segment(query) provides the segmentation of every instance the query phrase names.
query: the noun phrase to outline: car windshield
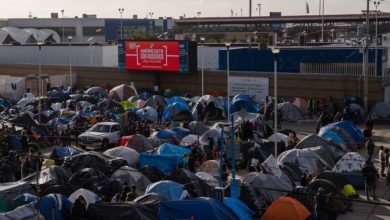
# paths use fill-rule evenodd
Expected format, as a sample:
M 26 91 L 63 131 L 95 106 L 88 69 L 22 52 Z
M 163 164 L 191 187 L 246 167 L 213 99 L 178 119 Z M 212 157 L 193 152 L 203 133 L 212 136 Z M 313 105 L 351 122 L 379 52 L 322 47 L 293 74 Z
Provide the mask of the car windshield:
M 108 133 L 110 130 L 110 126 L 108 125 L 96 125 L 92 127 L 91 130 L 93 132 L 97 132 Z

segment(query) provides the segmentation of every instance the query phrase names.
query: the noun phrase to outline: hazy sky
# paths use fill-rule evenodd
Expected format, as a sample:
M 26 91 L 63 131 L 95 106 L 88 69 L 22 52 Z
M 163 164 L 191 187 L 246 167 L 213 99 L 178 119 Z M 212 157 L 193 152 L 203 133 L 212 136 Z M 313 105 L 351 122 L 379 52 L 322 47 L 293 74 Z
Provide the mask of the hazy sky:
M 135 14 L 141 18 L 145 17 L 150 12 L 154 13 L 153 17 L 167 16 L 177 18 L 185 13 L 187 17 L 192 17 L 197 16 L 197 11 L 201 11 L 201 16 L 230 16 L 230 10 L 233 9 L 234 13 L 240 16 L 243 10 L 243 17 L 248 15 L 249 0 L 0 0 L 0 18 L 14 18 L 18 17 L 26 18 L 31 10 L 33 16 L 41 18 L 44 17 L 50 17 L 50 12 L 59 12 L 61 17 L 61 9 L 65 9 L 65 17 L 69 17 L 80 16 L 84 13 L 91 14 L 96 14 L 100 18 L 109 17 L 114 18 L 119 16 L 118 8 L 124 8 L 123 17 L 128 18 Z M 301 15 L 306 13 L 306 0 L 252 0 L 253 4 L 252 15 L 258 15 L 257 4 L 262 4 L 261 15 L 268 15 L 270 11 L 280 11 L 285 15 Z M 366 0 L 325 0 L 325 14 L 358 13 L 365 9 Z M 307 0 L 310 10 L 310 14 L 318 14 L 319 6 L 319 0 Z M 390 0 L 385 0 L 380 6 L 380 10 L 385 11 L 390 11 Z

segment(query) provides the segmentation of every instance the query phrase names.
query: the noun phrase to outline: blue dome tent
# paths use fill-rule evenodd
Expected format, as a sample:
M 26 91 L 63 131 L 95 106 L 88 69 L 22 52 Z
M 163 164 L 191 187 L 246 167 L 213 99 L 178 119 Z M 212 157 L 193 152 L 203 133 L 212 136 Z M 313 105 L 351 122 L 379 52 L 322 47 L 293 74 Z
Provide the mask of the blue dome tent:
M 191 112 L 187 105 L 180 102 L 176 102 L 170 105 L 165 108 L 163 113 L 163 117 L 165 121 L 171 121 L 169 120 L 176 121 L 191 121 L 193 117 L 192 116 Z
M 246 95 L 240 94 L 238 95 L 236 95 L 233 99 L 230 106 L 230 114 L 240 111 L 241 109 L 245 109 L 248 112 L 253 113 L 257 113 L 259 112 L 259 108 L 258 108 L 250 97 Z

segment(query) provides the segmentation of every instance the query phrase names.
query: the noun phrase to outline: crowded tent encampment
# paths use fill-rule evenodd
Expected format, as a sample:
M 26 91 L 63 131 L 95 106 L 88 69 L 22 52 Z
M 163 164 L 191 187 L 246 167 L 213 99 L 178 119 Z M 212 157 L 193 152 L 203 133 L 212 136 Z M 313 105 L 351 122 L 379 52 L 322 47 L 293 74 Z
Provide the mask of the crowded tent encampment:
M 335 219 L 329 217 L 350 212 L 353 204 L 352 200 L 358 196 L 357 189 L 363 189 L 373 179 L 372 152 L 367 159 L 358 153 L 360 149 L 374 145 L 371 138 L 372 122 L 367 122 L 364 131 L 356 124 L 356 114 L 361 114 L 359 110 L 352 111 L 348 105 L 339 113 L 330 101 L 322 105 L 317 100 L 298 98 L 287 100 L 278 100 L 268 97 L 261 103 L 254 102 L 251 97 L 241 94 L 234 96 L 229 103 L 226 97 L 214 97 L 208 94 L 202 97 L 182 96 L 173 96 L 136 90 L 135 86 L 117 85 L 111 90 L 98 87 L 65 89 L 52 87 L 44 97 L 37 97 L 28 91 L 21 100 L 1 99 L 0 176 L 0 219 L 48 219 L 52 220 L 81 219 L 283 219 Z M 283 128 L 283 121 L 296 121 L 319 116 L 318 127 L 313 127 L 313 133 L 300 140 L 295 131 Z M 378 104 L 371 112 L 375 118 L 385 115 Z M 281 122 L 274 128 L 275 113 Z M 375 195 L 367 194 L 367 199 L 377 199 Z

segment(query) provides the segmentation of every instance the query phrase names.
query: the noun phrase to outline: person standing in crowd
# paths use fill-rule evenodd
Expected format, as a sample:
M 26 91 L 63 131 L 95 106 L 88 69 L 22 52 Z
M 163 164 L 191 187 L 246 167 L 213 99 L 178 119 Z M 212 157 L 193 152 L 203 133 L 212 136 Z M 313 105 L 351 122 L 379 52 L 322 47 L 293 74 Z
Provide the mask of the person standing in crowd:
M 387 148 L 384 150 L 385 154 L 385 165 L 389 171 L 390 168 L 389 165 L 390 153 L 388 148 Z
M 328 220 L 327 211 L 327 205 L 328 207 L 327 201 L 327 197 L 325 193 L 325 189 L 321 187 L 320 187 L 317 192 L 315 196 L 315 207 L 316 219 L 319 220 Z
M 119 123 L 121 128 L 121 135 L 123 136 L 127 135 L 127 132 L 129 124 L 129 120 L 126 112 L 120 115 Z
M 390 192 L 390 169 L 387 169 L 386 184 L 388 188 L 388 192 Z M 390 194 L 388 200 L 390 203 Z
M 157 110 L 156 108 L 157 112 L 158 120 L 157 121 L 160 126 L 162 123 L 163 109 L 164 108 L 160 105 L 158 105 Z
M 365 190 L 367 198 L 367 200 L 370 200 L 370 194 L 373 198 L 373 200 L 377 200 L 376 193 L 375 194 L 376 188 L 377 171 L 374 166 L 372 161 L 367 159 L 366 164 L 362 170 L 362 173 L 365 180 Z
M 31 170 L 31 162 L 29 157 L 27 156 L 26 156 L 22 164 L 21 171 L 21 177 L 24 178 L 28 176 L 30 174 Z
M 380 173 L 382 177 L 383 177 L 387 176 L 385 175 L 386 161 L 385 155 L 384 148 L 385 147 L 381 146 L 378 148 L 380 149 L 379 152 L 379 157 L 381 165 L 381 171 Z
M 74 220 L 82 220 L 87 218 L 87 215 L 86 202 L 83 196 L 80 195 L 75 201 L 72 208 L 71 218 Z
M 197 111 L 197 116 L 198 122 L 203 121 L 203 107 L 204 109 L 203 104 L 202 102 L 199 102 L 196 109 Z
M 373 154 L 375 149 L 375 145 L 372 140 L 373 139 L 369 138 L 368 139 L 366 143 L 367 151 L 369 157 L 368 158 L 369 161 L 371 161 L 372 157 Z

